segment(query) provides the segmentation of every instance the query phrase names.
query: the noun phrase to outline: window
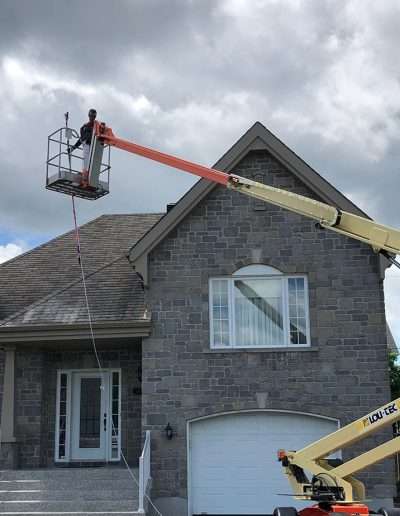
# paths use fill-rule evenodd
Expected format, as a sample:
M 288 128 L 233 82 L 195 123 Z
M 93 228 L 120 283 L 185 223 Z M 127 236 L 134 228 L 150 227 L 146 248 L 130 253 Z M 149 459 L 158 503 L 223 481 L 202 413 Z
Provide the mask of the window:
M 253 265 L 242 268 L 229 278 L 214 278 L 210 280 L 210 316 L 211 348 L 260 348 L 294 346 L 310 346 L 309 329 L 307 278 L 299 275 L 294 276 L 284 275 L 279 271 L 271 267 L 258 265 Z
M 58 416 L 57 414 L 58 422 L 58 441 L 56 444 L 56 453 L 58 453 L 58 458 L 61 460 L 66 458 L 67 442 L 66 436 L 67 434 L 67 413 L 69 382 L 69 377 L 67 374 L 61 373 L 58 378 Z

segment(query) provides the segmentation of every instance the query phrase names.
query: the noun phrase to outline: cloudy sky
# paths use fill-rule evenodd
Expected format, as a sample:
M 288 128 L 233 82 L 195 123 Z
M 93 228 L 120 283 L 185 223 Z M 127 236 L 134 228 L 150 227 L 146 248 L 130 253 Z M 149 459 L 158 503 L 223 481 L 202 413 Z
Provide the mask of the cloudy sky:
M 0 193 L 0 262 L 72 228 L 71 198 L 44 190 L 47 135 L 64 124 L 64 112 L 70 112 L 70 124 L 78 128 L 86 118 L 88 107 L 94 107 L 119 136 L 211 166 L 257 119 L 373 218 L 400 228 L 399 192 L 400 178 L 400 75 L 398 64 L 400 4 L 397 0 L 183 0 L 0 0 L 0 167 L 2 174 Z M 97 202 L 80 201 L 77 207 L 81 224 L 103 213 L 162 212 L 168 202 L 175 202 L 195 181 L 192 177 L 116 151 L 113 157 L 112 193 Z M 388 315 L 396 340 L 400 343 L 400 319 L 395 311 L 400 302 L 400 274 L 390 268 L 385 283 Z

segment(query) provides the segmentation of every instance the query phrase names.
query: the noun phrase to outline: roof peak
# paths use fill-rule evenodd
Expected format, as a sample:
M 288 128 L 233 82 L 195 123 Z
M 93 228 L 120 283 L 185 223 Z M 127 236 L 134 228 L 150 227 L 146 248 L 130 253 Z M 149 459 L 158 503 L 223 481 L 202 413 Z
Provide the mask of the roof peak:
M 351 212 L 364 217 L 369 217 L 346 197 L 326 180 L 260 122 L 256 121 L 222 156 L 213 166 L 215 169 L 230 173 L 237 164 L 249 153 L 256 150 L 264 150 L 268 152 L 322 200 L 345 211 Z M 143 266 L 140 271 L 147 282 L 147 271 L 143 257 L 165 238 L 172 229 L 187 216 L 198 203 L 218 185 L 205 179 L 200 179 L 177 203 L 173 210 L 166 213 L 162 219 L 156 224 L 133 245 L 129 252 L 129 259 L 134 263 L 140 262 Z

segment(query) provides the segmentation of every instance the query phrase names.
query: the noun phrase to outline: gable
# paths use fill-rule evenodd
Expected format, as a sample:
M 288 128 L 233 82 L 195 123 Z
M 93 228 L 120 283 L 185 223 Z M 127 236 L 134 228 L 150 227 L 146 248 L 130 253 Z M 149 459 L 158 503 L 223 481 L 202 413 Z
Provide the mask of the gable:
M 252 152 L 266 152 L 299 180 L 309 191 L 312 197 L 349 212 L 368 218 L 368 216 L 328 182 L 285 145 L 260 123 L 256 122 L 216 163 L 212 168 L 230 173 Z M 141 239 L 129 250 L 129 260 L 136 269 L 143 277 L 146 285 L 148 281 L 148 254 L 208 195 L 218 186 L 205 179 L 200 179 L 179 201 L 172 210 Z

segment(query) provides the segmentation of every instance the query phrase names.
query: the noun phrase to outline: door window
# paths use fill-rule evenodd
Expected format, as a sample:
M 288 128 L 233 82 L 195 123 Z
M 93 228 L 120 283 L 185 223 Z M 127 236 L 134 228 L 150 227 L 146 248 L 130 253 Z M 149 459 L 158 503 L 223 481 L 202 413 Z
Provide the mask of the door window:
M 79 442 L 79 448 L 100 448 L 100 442 L 101 408 L 101 378 L 81 378 L 80 401 L 80 419 Z

